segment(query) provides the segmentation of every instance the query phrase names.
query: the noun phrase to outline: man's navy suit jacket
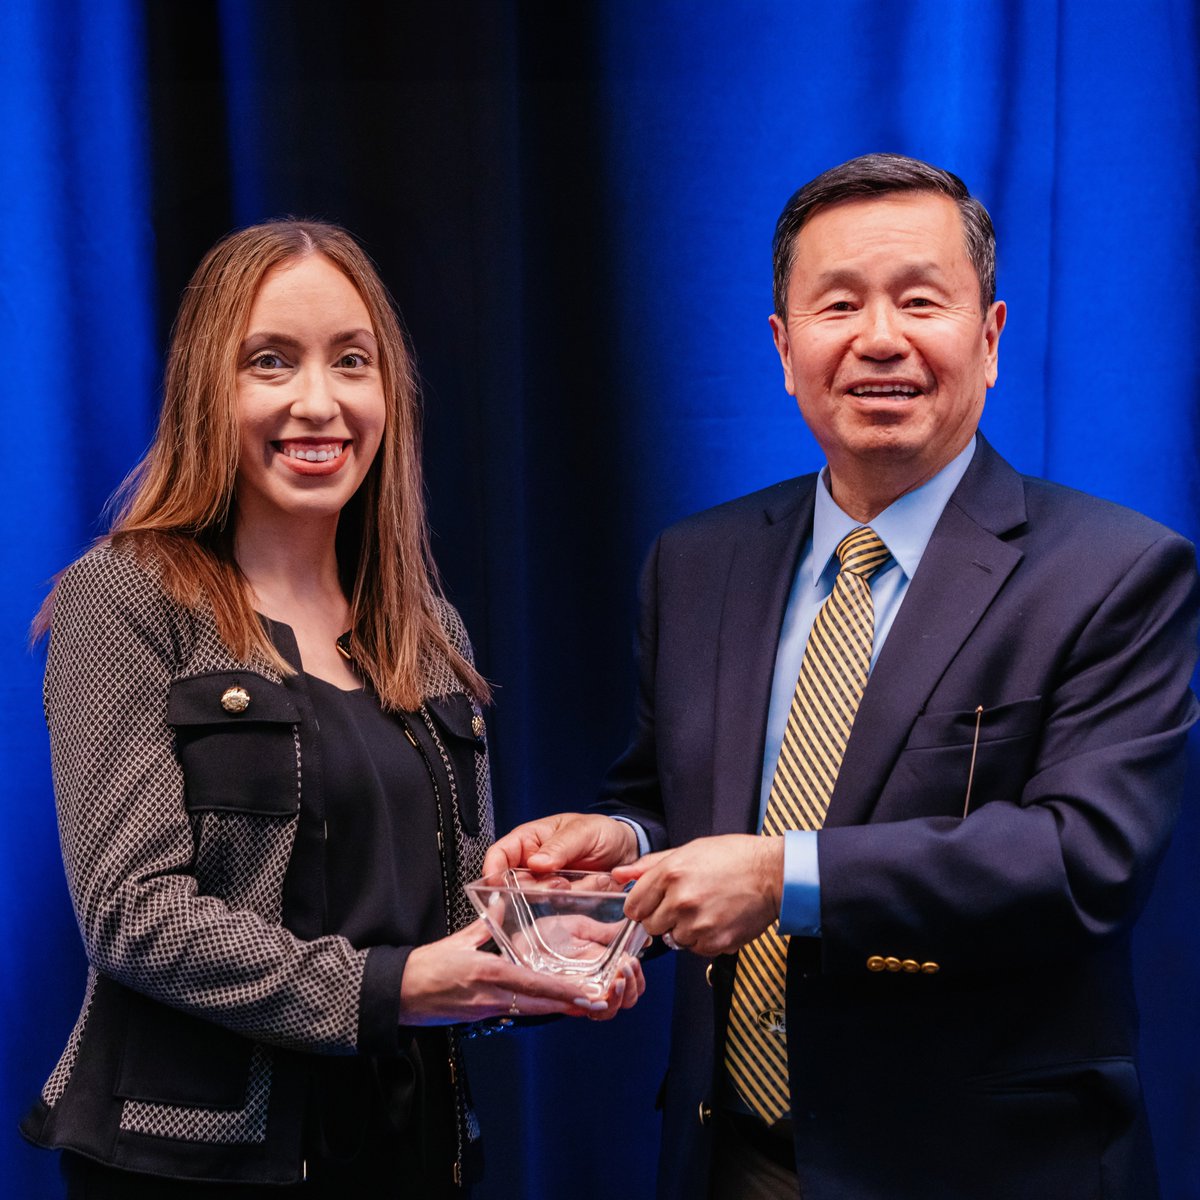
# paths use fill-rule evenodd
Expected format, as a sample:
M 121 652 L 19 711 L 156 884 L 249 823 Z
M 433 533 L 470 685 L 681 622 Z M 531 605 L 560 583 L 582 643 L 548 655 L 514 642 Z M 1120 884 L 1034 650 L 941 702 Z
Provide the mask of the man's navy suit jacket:
M 1168 841 L 1181 792 L 1186 734 L 1197 708 L 1188 686 L 1195 661 L 1197 584 L 1192 544 L 1146 517 L 1066 488 L 1020 476 L 980 437 L 974 458 L 940 519 L 869 679 L 818 844 L 822 935 L 791 939 L 788 969 L 789 1064 L 798 1168 L 804 1200 L 970 1200 L 999 1197 L 1041 1200 L 1158 1195 L 1137 1070 L 1129 933 Z M 639 692 L 633 741 L 609 776 L 600 808 L 638 819 L 656 849 L 756 827 L 766 717 L 779 632 L 796 565 L 812 526 L 815 477 L 807 475 L 689 518 L 661 534 L 649 557 L 641 585 Z M 713 1102 L 734 959 L 705 960 L 680 954 L 666 1084 L 660 1196 L 707 1196 L 709 1130 L 699 1112 Z M 978 706 L 982 706 L 969 814 L 963 818 Z M 909 970 L 878 970 L 878 958 L 909 961 Z

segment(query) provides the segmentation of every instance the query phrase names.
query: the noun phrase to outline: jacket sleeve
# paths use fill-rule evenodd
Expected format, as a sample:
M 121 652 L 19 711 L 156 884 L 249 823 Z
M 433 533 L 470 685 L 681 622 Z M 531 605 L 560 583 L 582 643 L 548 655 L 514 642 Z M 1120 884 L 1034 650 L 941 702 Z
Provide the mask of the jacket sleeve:
M 943 971 L 1009 970 L 1078 954 L 1128 930 L 1145 900 L 1174 825 L 1183 781 L 1186 735 L 1198 708 L 1188 686 L 1196 658 L 1197 580 L 1192 546 L 1170 533 L 1144 546 L 1126 562 L 1113 565 L 1113 583 L 1067 646 L 1045 649 L 1056 665 L 1049 675 L 1036 750 L 1021 787 L 1004 795 L 987 796 L 965 816 L 929 816 L 821 830 L 819 838 L 822 951 L 826 971 L 860 971 L 870 953 L 939 963 Z M 1064 588 L 1069 584 L 1055 576 L 1045 586 Z
M 609 770 L 601 790 L 601 797 L 594 810 L 608 815 L 624 817 L 636 822 L 647 834 L 652 852 L 669 848 L 658 769 L 655 717 L 655 672 L 658 638 L 657 574 L 662 542 L 660 537 L 654 544 L 643 567 L 638 590 L 639 612 L 636 653 L 638 676 L 633 732 L 627 749 Z
M 55 603 L 45 681 L 45 702 L 61 842 L 69 889 L 89 960 L 98 971 L 154 999 L 267 1043 L 327 1053 L 354 1053 L 360 1042 L 360 1003 L 368 954 L 333 935 L 304 942 L 262 914 L 262 903 L 236 907 L 200 891 L 193 872 L 195 845 L 166 706 L 174 669 L 186 658 L 194 632 L 191 617 L 166 597 L 150 572 L 124 553 L 104 545 L 77 562 L 60 580 Z M 271 859 L 245 868 L 281 884 L 294 834 L 295 818 L 275 818 Z M 376 976 L 397 978 L 404 964 L 379 962 Z

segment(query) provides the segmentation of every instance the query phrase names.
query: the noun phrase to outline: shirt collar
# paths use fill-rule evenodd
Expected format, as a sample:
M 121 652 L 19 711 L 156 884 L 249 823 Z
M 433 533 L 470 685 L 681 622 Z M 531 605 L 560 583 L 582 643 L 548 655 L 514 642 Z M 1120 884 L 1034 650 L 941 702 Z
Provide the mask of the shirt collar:
M 911 580 L 945 506 L 964 475 L 976 448 L 976 439 L 973 435 L 967 446 L 949 463 L 923 485 L 900 497 L 872 520 L 869 525 L 884 543 L 906 577 Z M 840 509 L 828 491 L 826 467 L 818 476 L 813 524 L 812 587 L 818 588 L 841 540 L 860 524 Z

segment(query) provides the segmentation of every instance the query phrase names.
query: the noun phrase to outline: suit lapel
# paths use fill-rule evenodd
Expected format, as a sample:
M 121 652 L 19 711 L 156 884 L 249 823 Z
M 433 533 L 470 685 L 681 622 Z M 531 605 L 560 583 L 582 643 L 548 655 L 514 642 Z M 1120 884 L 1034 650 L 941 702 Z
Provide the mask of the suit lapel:
M 1024 491 L 1019 477 L 980 436 L 975 457 L 939 520 L 873 670 L 857 714 L 825 823 L 831 826 L 865 824 L 917 716 L 923 712 L 931 692 L 1021 558 L 1021 551 L 997 536 L 1025 523 Z
M 764 507 L 762 523 L 733 543 L 719 630 L 715 716 L 712 833 L 743 832 L 756 829 L 765 732 L 777 647 L 788 597 L 803 544 L 811 532 L 814 501 L 815 475 L 796 481 L 799 492 L 791 491 L 788 498 Z

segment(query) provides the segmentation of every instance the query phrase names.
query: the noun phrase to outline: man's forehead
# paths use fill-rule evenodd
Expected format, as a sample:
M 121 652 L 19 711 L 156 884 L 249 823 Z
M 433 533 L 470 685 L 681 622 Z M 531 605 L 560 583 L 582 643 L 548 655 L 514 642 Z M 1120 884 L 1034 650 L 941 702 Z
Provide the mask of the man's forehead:
M 889 275 L 926 279 L 945 276 L 961 265 L 972 270 L 966 245 L 965 230 L 957 205 L 946 195 L 928 191 L 901 191 L 842 200 L 818 208 L 797 234 L 792 261 L 792 278 L 800 269 L 808 282 L 852 282 L 862 274 L 864 263 L 882 257 Z M 948 262 L 946 250 L 955 261 Z
M 953 216 L 961 226 L 961 216 L 958 206 L 952 198 L 938 191 L 929 189 L 899 189 L 863 196 L 850 196 L 816 206 L 808 214 L 797 235 L 799 239 L 815 224 L 825 224 L 831 217 L 867 221 L 872 214 L 899 209 L 915 210 L 938 215 L 943 219 Z

